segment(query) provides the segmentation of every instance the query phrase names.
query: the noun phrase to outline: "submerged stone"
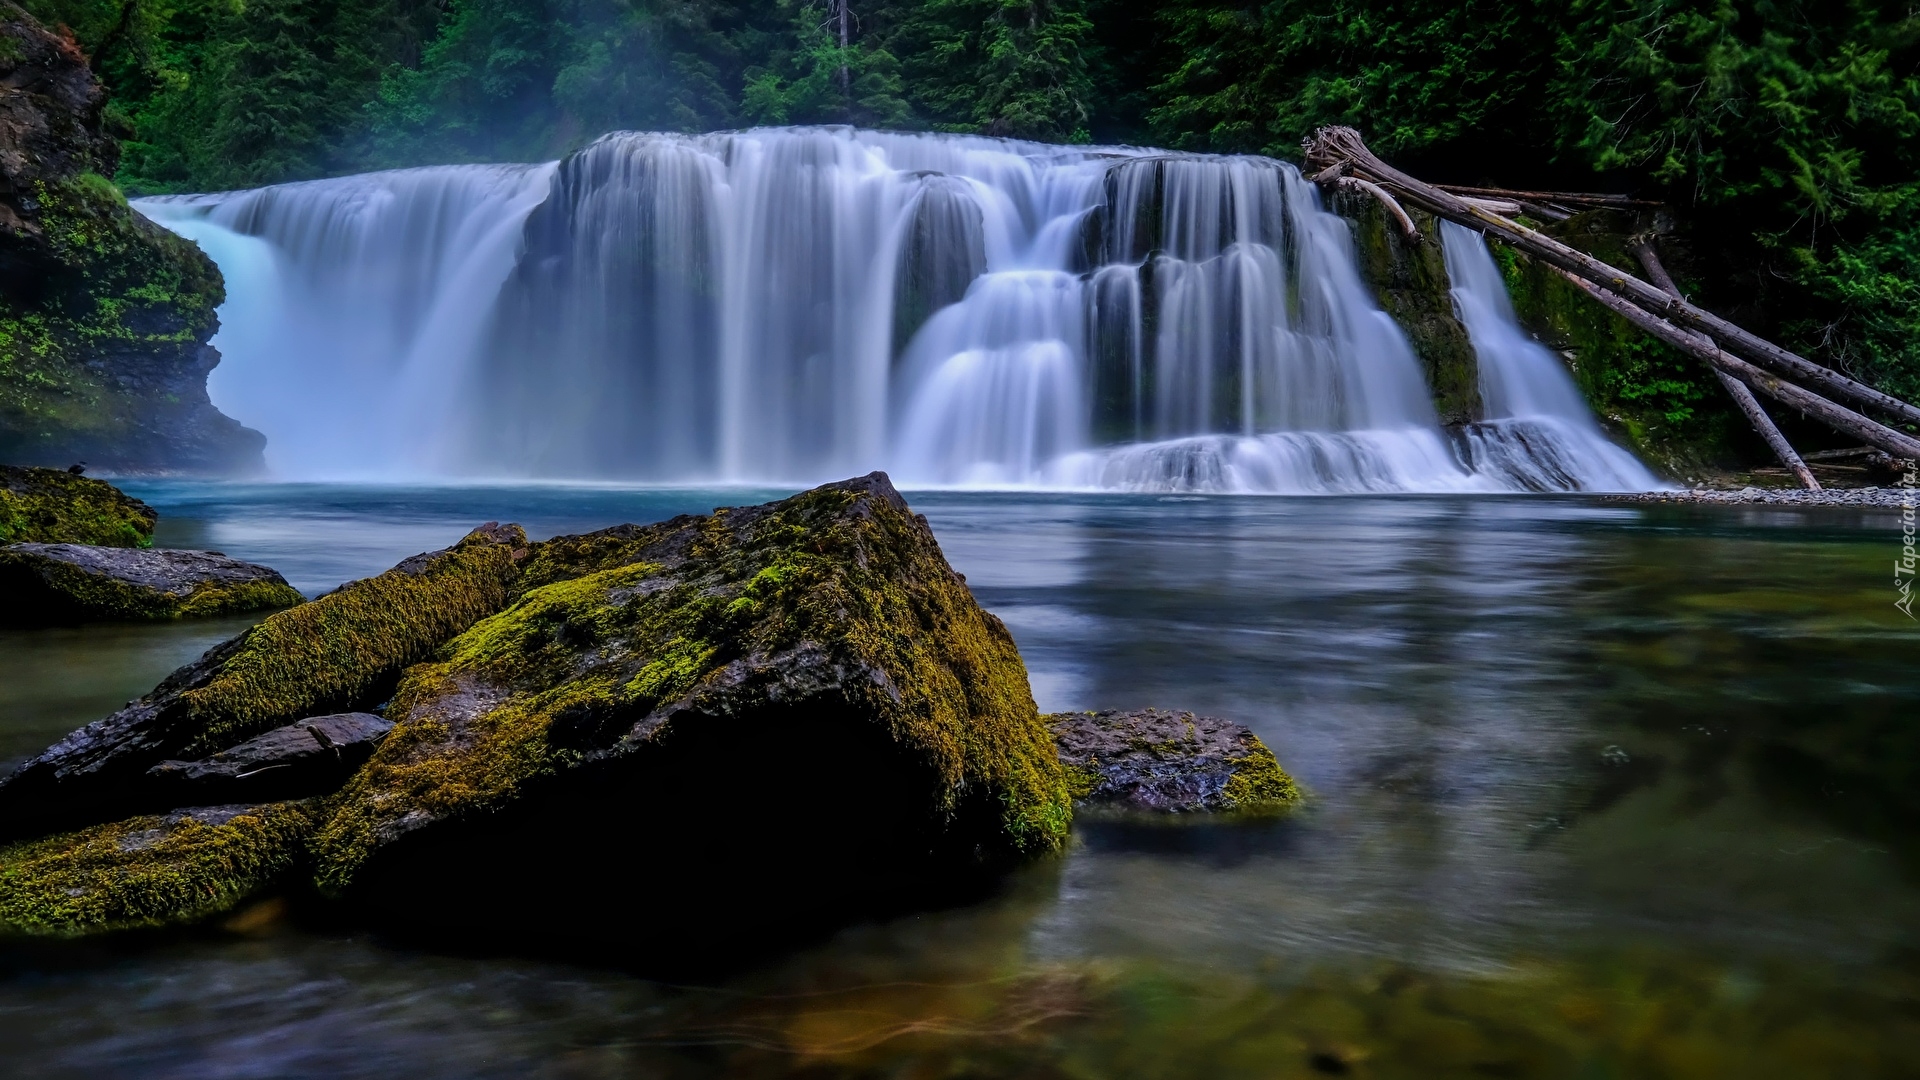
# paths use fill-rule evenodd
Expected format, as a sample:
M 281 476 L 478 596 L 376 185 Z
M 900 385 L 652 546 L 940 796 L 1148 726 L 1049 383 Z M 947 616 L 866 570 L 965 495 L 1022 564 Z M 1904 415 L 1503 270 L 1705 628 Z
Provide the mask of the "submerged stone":
M 376 706 L 388 697 L 402 669 L 428 658 L 444 643 L 508 603 L 527 540 L 518 526 L 488 525 L 476 530 L 451 549 L 414 556 L 379 576 L 354 582 L 315 600 L 275 614 L 171 675 L 154 690 L 111 716 L 78 729 L 0 781 L 0 836 L 17 837 L 82 826 L 174 805 L 147 771 L 163 760 L 201 757 L 304 717 Z
M 434 930 L 472 924 L 562 936 L 659 935 L 751 908 L 731 925 L 735 938 L 818 917 L 854 918 L 958 873 L 975 874 L 1061 845 L 1070 811 L 1066 788 L 1012 638 L 947 564 L 932 533 L 879 472 L 774 503 L 548 541 L 528 561 L 519 602 L 451 642 L 438 661 L 409 670 L 387 712 L 398 726 L 338 797 L 314 845 L 320 888 L 380 917 Z
M 322 794 L 335 790 L 365 762 L 394 725 L 381 717 L 365 712 L 312 717 L 275 730 L 195 761 L 166 760 L 148 771 L 151 778 L 166 784 L 175 803 L 255 802 Z
M 133 549 L 67 544 L 24 543 L 0 547 L 0 622 L 31 625 L 99 620 L 158 620 L 231 614 L 298 605 L 305 598 L 272 569 L 211 552 Z
M 300 803 L 203 807 L 121 821 L 0 849 L 0 935 L 73 937 L 118 930 L 188 923 L 226 911 L 298 866 L 312 821 L 310 807 Z
M 103 481 L 62 470 L 0 465 L 0 544 L 29 543 L 58 543 L 130 548 L 150 545 L 157 519 L 156 510 Z
M 1091 808 L 1170 814 L 1216 812 L 1249 814 L 1278 813 L 1298 802 L 1300 791 L 1266 746 L 1246 726 L 1218 718 L 1148 709 L 1050 714 L 1046 717 L 1076 801 Z

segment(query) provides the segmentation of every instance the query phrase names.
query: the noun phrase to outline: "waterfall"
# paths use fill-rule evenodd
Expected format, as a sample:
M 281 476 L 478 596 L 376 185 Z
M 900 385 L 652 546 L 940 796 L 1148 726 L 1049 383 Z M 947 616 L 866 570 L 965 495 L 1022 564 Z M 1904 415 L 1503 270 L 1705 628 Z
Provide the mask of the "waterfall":
M 1607 439 L 1561 359 L 1529 336 L 1518 321 L 1502 277 L 1481 235 L 1445 220 L 1440 223 L 1444 258 L 1455 308 L 1474 349 L 1486 422 L 1467 429 L 1469 460 L 1481 469 L 1501 469 L 1530 489 L 1648 490 L 1661 485 L 1636 458 Z
M 388 476 L 457 471 L 446 440 L 466 406 L 467 375 L 481 349 L 502 284 L 513 270 L 525 217 L 545 198 L 554 166 L 511 165 L 413 169 L 271 187 L 223 195 L 145 198 L 135 204 L 144 215 L 199 243 L 221 268 L 229 293 L 214 342 L 225 358 L 209 380 L 209 393 L 223 410 L 268 433 L 268 464 L 281 475 Z
M 1323 210 L 1315 188 L 1277 160 L 801 127 L 696 135 L 612 133 L 558 164 L 411 169 L 223 194 L 138 200 L 140 211 L 202 244 L 228 275 L 214 401 L 269 435 L 269 463 L 284 475 L 409 477 L 514 476 L 688 482 L 803 483 L 883 467 L 904 484 L 1293 492 L 1564 489 L 1654 486 L 1644 469 L 1605 439 L 1577 396 L 1565 402 L 1534 386 L 1496 320 L 1477 325 L 1484 284 L 1456 273 L 1456 293 L 1500 416 L 1462 432 L 1440 427 L 1417 355 L 1359 278 L 1347 223 Z

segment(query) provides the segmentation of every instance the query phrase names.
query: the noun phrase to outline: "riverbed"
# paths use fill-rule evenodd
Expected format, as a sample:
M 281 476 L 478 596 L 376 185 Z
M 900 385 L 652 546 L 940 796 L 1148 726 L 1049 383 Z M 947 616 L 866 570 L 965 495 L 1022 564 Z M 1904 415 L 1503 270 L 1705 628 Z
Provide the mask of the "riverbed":
M 313 921 L 271 899 L 205 931 L 117 945 L 0 952 L 0 1073 L 50 1077 L 656 1077 L 1915 1076 L 1920 1063 L 1920 626 L 1894 607 L 1898 509 L 1624 505 L 1581 496 L 1210 497 L 908 492 L 980 599 L 1018 638 L 1041 709 L 1180 707 L 1249 724 L 1312 795 L 1304 810 L 1270 824 L 1082 825 L 1068 853 L 1016 874 L 989 900 L 840 932 L 782 955 L 691 976 L 525 955 L 502 940 L 452 956 Z M 549 485 L 401 487 L 126 481 L 161 511 L 160 545 L 209 548 L 275 566 L 309 596 L 453 540 L 482 520 L 518 520 L 539 537 L 777 497 L 782 491 Z M 173 667 L 248 624 L 244 621 L 0 633 L 0 761 L 9 764 L 148 688 Z

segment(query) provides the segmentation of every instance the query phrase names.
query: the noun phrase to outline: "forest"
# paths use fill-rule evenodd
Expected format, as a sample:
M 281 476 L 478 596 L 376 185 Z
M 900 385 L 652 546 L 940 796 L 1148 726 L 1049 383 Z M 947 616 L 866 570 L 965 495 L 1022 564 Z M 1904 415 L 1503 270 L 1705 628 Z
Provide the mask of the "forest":
M 130 194 L 225 189 L 418 164 L 555 158 L 612 129 L 699 131 L 768 124 L 841 123 L 1079 143 L 1125 143 L 1298 159 L 1301 138 L 1323 123 L 1351 124 L 1396 164 L 1433 181 L 1628 193 L 1670 205 L 1688 250 L 1681 282 L 1710 306 L 1902 397 L 1920 395 L 1920 6 L 1888 0 L 1169 0 L 1151 7 L 1114 0 L 29 0 L 36 17 L 68 29 L 112 91 L 111 119 L 126 143 L 117 183 Z M 1625 374 L 1621 394 L 1656 399 L 1677 424 L 1710 392 L 1699 374 L 1649 369 Z

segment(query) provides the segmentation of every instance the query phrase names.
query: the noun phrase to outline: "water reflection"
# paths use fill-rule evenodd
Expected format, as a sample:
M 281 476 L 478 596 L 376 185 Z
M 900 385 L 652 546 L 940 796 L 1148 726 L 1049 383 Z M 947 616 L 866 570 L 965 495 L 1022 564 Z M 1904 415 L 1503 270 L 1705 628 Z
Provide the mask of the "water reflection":
M 1153 499 L 923 493 L 912 496 L 978 594 L 1016 633 L 1043 708 L 1184 707 L 1250 723 L 1314 794 L 1294 819 L 1250 828 L 1083 825 L 1073 852 L 1017 876 L 996 901 L 863 928 L 704 988 L 668 987 L 626 974 L 517 959 L 438 957 L 270 916 L 194 940 L 14 958 L 0 989 L 0 1046 L 42 1076 L 806 1076 L 873 1075 L 1892 1076 L 1920 1071 L 1920 893 L 1913 885 L 1920 800 L 1920 638 L 1885 588 L 1891 518 L 1885 514 L 1616 507 L 1575 499 Z M 485 488 L 406 494 L 179 487 L 147 493 L 178 527 L 220 537 L 228 553 L 274 563 L 311 591 L 375 570 L 488 518 L 525 520 L 547 534 L 744 500 L 717 493 Z M 107 636 L 0 650 L 0 662 L 57 685 L 113 649 Z M 35 692 L 0 679 L 0 716 L 18 717 Z

